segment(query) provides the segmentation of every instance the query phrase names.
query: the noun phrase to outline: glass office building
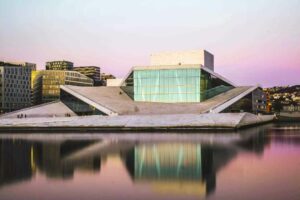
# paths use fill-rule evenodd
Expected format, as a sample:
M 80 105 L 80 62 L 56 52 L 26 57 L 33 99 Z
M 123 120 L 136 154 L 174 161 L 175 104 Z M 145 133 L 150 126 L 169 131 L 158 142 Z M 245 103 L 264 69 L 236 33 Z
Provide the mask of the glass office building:
M 44 103 L 56 100 L 58 100 L 60 95 L 60 85 L 64 85 L 87 86 L 93 86 L 93 80 L 82 74 L 78 72 L 72 71 L 49 70 L 44 70 L 40 71 L 37 71 L 32 74 L 32 94 L 34 94 L 32 100 L 35 104 Z
M 125 82 L 122 88 L 128 95 L 136 101 L 151 102 L 164 102 L 168 103 L 189 102 L 200 102 L 227 91 L 233 88 L 232 84 L 225 81 L 213 74 L 204 67 L 197 65 L 189 65 L 183 66 L 180 65 L 176 66 L 162 66 L 138 67 L 134 68 L 132 72 L 125 81 Z

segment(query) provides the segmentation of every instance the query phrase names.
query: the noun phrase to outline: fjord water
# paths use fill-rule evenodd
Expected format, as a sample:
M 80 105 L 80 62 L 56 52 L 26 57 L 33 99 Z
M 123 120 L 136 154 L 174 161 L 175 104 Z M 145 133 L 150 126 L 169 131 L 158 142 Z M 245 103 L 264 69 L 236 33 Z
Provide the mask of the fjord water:
M 300 124 L 272 124 L 244 130 L 234 133 L 176 133 L 170 134 L 164 133 L 106 134 L 0 134 L 0 199 L 6 200 L 35 199 L 52 200 L 63 199 L 68 200 L 87 199 L 91 200 L 98 199 L 300 199 Z

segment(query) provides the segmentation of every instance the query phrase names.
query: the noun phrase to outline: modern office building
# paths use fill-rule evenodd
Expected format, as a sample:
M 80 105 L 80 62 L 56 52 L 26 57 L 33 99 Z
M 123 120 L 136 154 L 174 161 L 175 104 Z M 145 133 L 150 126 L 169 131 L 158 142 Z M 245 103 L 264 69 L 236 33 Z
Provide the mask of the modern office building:
M 60 85 L 65 85 L 88 86 L 93 86 L 93 80 L 82 74 L 78 72 L 74 71 L 49 70 L 43 70 L 39 71 L 34 71 L 32 74 L 32 84 L 31 82 L 32 90 L 32 100 L 33 104 L 37 104 L 44 103 L 52 101 L 59 99 L 60 93 Z
M 46 62 L 46 70 L 64 70 L 68 71 L 69 69 L 69 71 L 73 70 L 73 63 L 68 61 L 64 61 L 65 60 L 61 61 L 54 61 Z
M 100 67 L 94 66 L 79 66 L 81 67 L 77 67 L 73 68 L 73 70 L 78 72 L 92 79 L 93 79 L 94 83 L 94 86 L 100 86 L 101 84 L 100 71 Z
M 198 51 L 166 53 L 152 55 L 151 62 L 154 65 L 133 67 L 120 85 L 113 87 L 81 87 L 68 84 L 60 84 L 60 101 L 77 115 L 107 115 L 111 116 L 120 115 L 158 115 L 181 114 L 194 114 L 211 113 L 234 112 L 264 113 L 266 110 L 266 97 L 259 85 L 253 86 L 237 86 L 227 79 L 213 71 L 214 67 L 213 55 L 204 50 Z M 59 88 L 56 86 L 57 96 Z
M 31 77 L 31 72 L 36 69 L 36 65 L 32 63 L 23 62 L 25 63 L 6 62 L 0 61 L 0 113 L 9 112 L 27 107 L 31 106 L 31 91 L 30 87 Z

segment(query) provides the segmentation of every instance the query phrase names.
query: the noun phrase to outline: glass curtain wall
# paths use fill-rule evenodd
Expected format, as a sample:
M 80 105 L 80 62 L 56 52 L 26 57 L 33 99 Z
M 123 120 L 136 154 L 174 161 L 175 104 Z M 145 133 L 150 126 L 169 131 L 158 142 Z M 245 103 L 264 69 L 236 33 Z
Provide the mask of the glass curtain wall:
M 121 86 L 121 88 L 130 98 L 134 99 L 134 91 L 133 87 L 134 83 L 133 76 L 133 72 L 132 72 L 125 81 L 125 86 Z
M 219 94 L 227 91 L 233 88 L 231 85 L 217 78 L 205 71 L 200 68 L 187 68 L 183 69 L 168 69 L 146 70 L 135 70 L 133 74 L 133 80 L 134 84 L 133 91 L 134 101 L 155 102 L 176 103 L 181 102 L 199 102 L 204 101 L 215 96 Z M 131 75 L 129 79 L 132 79 Z M 128 91 L 125 93 L 129 93 Z
M 66 105 L 74 112 L 78 115 L 80 116 L 89 115 L 107 115 L 94 107 L 84 102 L 79 99 L 68 93 L 63 90 L 61 90 L 60 93 L 60 100 Z
M 217 95 L 225 92 L 231 89 L 233 89 L 233 86 L 226 82 L 203 70 L 201 70 L 201 74 L 200 91 L 200 95 L 201 101 L 204 101 L 213 97 Z
M 136 147 L 134 153 L 134 174 L 136 179 L 142 178 L 147 179 L 162 179 L 175 180 L 173 179 L 201 180 L 201 167 L 201 144 L 160 144 L 158 145 L 144 145 Z
M 60 91 L 60 85 L 65 85 L 88 86 L 93 86 L 93 80 L 84 75 L 83 75 L 78 72 L 70 71 L 48 70 L 45 70 L 41 71 L 35 71 L 32 75 L 32 90 L 33 98 L 32 102 L 34 102 L 34 104 L 44 103 L 57 100 L 59 99 Z
M 134 70 L 134 100 L 137 101 L 162 102 L 200 102 L 200 69 L 194 68 L 189 69 L 170 69 L 148 70 Z

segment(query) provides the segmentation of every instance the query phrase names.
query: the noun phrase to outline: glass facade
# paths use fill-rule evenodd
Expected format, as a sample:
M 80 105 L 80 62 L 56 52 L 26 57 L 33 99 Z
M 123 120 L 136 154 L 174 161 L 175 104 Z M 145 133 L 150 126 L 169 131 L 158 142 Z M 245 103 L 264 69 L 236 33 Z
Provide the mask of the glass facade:
M 200 69 L 161 69 L 159 70 L 134 70 L 134 99 L 137 101 L 162 102 L 200 102 Z
M 200 102 L 233 88 L 231 85 L 217 78 L 203 70 L 199 66 L 198 68 L 186 68 L 164 69 L 140 69 L 142 70 L 136 69 L 132 73 L 125 82 L 126 86 L 125 85 L 126 90 L 122 89 L 128 94 L 131 94 L 128 96 L 133 96 L 135 101 L 156 102 L 176 103 L 179 102 Z M 133 81 L 133 89 L 132 94 L 129 92 L 131 88 L 131 78 Z
M 134 99 L 134 83 L 133 76 L 133 72 L 132 72 L 125 81 L 125 86 L 121 86 L 121 88 L 130 98 Z
M 31 101 L 32 105 L 36 105 L 42 102 L 42 75 L 41 77 L 39 71 L 32 71 L 31 76 Z
M 72 95 L 68 93 L 63 90 L 61 90 L 60 93 L 60 100 L 74 112 L 78 115 L 82 116 L 85 115 L 107 115 L 102 112 L 98 110 L 94 107 L 84 102 Z
M 179 179 L 183 180 L 186 179 L 190 180 L 201 179 L 202 172 L 201 170 L 202 166 L 201 159 L 201 145 L 197 144 L 178 144 L 173 144 L 144 145 L 135 148 L 134 155 L 135 160 L 134 165 L 134 174 L 136 179 L 169 179 L 167 180 Z

